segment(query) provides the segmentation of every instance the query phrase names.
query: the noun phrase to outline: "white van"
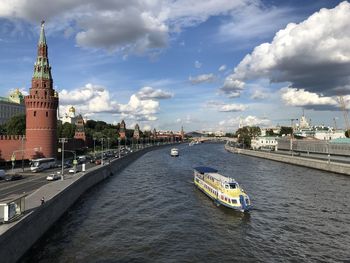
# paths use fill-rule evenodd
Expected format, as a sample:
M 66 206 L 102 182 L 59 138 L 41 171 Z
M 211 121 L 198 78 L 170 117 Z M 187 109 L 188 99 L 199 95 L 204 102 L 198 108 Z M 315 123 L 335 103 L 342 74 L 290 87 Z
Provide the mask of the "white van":
M 77 160 L 79 164 L 87 162 L 86 161 L 86 157 L 84 154 L 83 156 L 79 156 L 78 155 Z
M 5 179 L 6 175 L 5 171 L 4 170 L 0 170 L 0 180 L 3 179 Z

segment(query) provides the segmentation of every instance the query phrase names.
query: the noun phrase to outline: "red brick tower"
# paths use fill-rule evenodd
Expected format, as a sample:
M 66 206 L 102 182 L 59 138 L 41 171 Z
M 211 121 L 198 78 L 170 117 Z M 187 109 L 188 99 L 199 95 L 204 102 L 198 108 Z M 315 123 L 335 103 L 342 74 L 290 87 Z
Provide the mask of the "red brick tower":
M 74 138 L 76 139 L 80 139 L 84 141 L 85 143 L 86 139 L 86 136 L 84 128 L 84 120 L 82 116 L 83 115 L 78 115 L 75 123 L 76 127 Z
M 48 58 L 48 51 L 44 29 L 44 22 L 42 22 L 40 36 L 38 46 L 38 52 L 37 59 L 34 65 L 34 73 L 32 79 L 32 84 L 29 95 L 25 97 L 26 113 L 26 149 L 28 158 L 45 157 L 56 157 L 57 131 L 57 118 L 58 96 L 53 87 L 53 82 L 51 74 L 51 69 Z
M 140 129 L 138 124 L 136 124 L 134 129 L 133 138 L 137 140 L 141 139 L 140 138 Z
M 184 130 L 182 125 L 180 134 L 181 140 L 182 141 L 184 141 L 185 135 Z
M 125 139 L 126 137 L 126 125 L 123 119 L 120 125 L 119 134 L 119 135 L 121 139 Z

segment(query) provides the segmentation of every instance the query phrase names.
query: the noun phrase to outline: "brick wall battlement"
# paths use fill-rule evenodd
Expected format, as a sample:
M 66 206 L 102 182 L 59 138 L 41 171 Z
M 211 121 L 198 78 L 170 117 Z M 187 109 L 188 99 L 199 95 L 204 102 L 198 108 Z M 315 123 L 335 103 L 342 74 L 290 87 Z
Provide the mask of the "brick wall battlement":
M 8 141 L 9 140 L 22 140 L 22 137 L 24 136 L 20 135 L 0 135 L 0 141 L 4 140 Z

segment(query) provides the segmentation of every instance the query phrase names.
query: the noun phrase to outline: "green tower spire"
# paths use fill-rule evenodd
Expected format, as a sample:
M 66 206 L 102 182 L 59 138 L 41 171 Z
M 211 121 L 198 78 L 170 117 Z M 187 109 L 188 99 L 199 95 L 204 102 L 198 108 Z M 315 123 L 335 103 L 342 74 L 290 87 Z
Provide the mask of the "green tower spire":
M 38 47 L 38 52 L 37 59 L 34 66 L 34 71 L 33 78 L 42 79 L 52 79 L 51 74 L 51 68 L 49 64 L 48 56 L 48 52 L 45 34 L 44 26 L 45 22 L 43 20 L 41 23 L 41 27 L 39 40 Z
M 43 20 L 41 23 L 41 28 L 39 41 L 39 45 L 42 44 L 42 45 L 46 45 L 46 40 L 44 28 L 45 21 Z

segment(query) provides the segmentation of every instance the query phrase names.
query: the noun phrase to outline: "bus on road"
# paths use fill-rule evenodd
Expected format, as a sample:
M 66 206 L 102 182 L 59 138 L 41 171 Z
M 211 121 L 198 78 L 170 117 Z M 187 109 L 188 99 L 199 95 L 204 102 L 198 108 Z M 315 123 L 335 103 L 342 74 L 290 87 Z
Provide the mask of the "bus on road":
M 30 168 L 32 172 L 37 172 L 56 167 L 56 159 L 54 158 L 38 158 L 40 159 L 35 159 L 31 160 L 31 163 Z

